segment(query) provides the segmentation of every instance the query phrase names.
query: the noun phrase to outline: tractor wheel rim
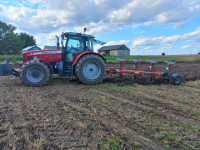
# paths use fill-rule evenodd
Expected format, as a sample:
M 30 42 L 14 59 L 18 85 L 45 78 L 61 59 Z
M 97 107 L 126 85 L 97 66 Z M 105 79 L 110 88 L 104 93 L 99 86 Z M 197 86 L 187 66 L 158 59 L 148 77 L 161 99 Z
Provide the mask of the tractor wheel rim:
M 97 79 L 100 75 L 101 73 L 101 69 L 97 64 L 93 63 L 88 63 L 90 64 L 85 64 L 83 67 L 83 71 L 84 77 L 88 79 L 89 80 L 93 80 Z
M 33 69 L 29 69 L 26 74 L 27 79 L 31 82 L 33 83 L 37 83 L 41 81 L 44 77 L 44 74 L 43 74 L 41 69 L 37 68 L 31 68 Z

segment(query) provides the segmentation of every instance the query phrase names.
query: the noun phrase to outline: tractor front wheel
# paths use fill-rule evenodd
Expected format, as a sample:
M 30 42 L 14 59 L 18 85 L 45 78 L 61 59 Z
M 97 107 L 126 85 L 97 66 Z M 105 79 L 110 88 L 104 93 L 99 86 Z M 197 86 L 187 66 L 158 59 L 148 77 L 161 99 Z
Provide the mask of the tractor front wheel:
M 39 87 L 47 84 L 50 78 L 50 72 L 49 67 L 44 64 L 40 62 L 31 62 L 25 65 L 24 66 L 22 70 L 21 77 L 22 82 L 26 85 L 35 87 Z
M 80 59 L 80 60 L 76 66 L 76 75 L 80 81 L 84 84 L 90 85 L 94 85 L 103 82 L 103 81 L 105 77 L 105 65 L 104 61 L 101 57 L 94 55 L 87 55 Z

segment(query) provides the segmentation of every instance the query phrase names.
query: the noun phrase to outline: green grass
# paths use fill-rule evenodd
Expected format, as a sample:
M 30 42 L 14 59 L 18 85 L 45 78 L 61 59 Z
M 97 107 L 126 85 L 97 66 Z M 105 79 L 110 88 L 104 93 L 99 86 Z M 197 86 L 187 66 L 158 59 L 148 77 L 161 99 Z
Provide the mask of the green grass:
M 116 137 L 110 139 L 106 139 L 100 142 L 102 143 L 99 144 L 100 150 L 121 150 L 122 148 L 122 143 L 121 139 L 120 139 Z
M 6 59 L 10 59 L 12 61 L 10 62 L 17 63 L 21 63 L 22 61 L 22 56 L 20 55 L 0 55 L 0 63 L 4 62 Z
M 161 62 L 168 61 L 185 62 L 200 62 L 200 55 L 171 55 L 167 56 L 130 56 L 127 58 L 122 60 L 134 61 L 135 60 L 147 62 L 153 60 L 153 61 L 157 61 Z M 10 58 L 13 63 L 18 63 L 22 62 L 22 56 L 20 55 L 0 55 L 0 63 L 2 63 L 6 58 Z M 112 63 L 116 63 L 123 59 L 121 59 L 117 57 L 113 56 L 107 56 L 105 57 L 107 61 L 107 62 Z
M 134 143 L 130 144 L 126 143 L 128 141 L 123 140 L 119 137 L 115 136 L 116 137 L 113 137 L 101 140 L 98 145 L 99 150 L 127 150 L 125 149 L 137 150 L 142 149 L 141 145 L 138 143 Z
M 200 62 L 200 55 L 171 55 L 167 56 L 130 56 L 127 58 L 122 60 L 134 61 L 135 60 L 147 62 L 153 60 L 153 61 L 157 61 L 161 62 L 168 61 L 185 62 Z M 120 58 L 113 56 L 107 56 L 106 58 L 107 62 L 114 63 L 116 63 L 120 61 Z

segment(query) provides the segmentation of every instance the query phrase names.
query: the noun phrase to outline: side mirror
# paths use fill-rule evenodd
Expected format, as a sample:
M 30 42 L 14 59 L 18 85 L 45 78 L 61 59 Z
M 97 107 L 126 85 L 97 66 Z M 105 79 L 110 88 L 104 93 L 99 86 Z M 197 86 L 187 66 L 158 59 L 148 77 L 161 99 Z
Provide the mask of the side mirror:
M 65 38 L 65 34 L 64 31 L 61 35 L 61 47 L 64 48 L 64 43 L 63 42 Z
M 60 49 L 60 45 L 59 36 L 56 36 L 57 42 L 57 49 Z

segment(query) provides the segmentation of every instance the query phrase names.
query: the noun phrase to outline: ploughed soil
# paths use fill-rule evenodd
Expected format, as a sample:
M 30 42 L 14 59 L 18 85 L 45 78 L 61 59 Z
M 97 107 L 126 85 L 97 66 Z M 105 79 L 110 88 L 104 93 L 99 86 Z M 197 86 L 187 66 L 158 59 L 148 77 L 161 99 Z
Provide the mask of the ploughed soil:
M 11 149 L 20 150 L 57 150 L 61 149 L 82 150 L 120 150 L 143 149 L 149 150 L 176 149 L 186 150 L 191 149 L 197 150 L 200 149 L 200 80 L 188 82 L 181 86 L 165 85 L 140 85 L 135 83 L 131 83 L 108 81 L 102 84 L 94 86 L 81 85 L 78 81 L 70 81 L 63 79 L 52 79 L 48 86 L 39 88 L 25 87 L 18 79 L 11 77 L 0 77 L 0 149 L 7 150 Z

